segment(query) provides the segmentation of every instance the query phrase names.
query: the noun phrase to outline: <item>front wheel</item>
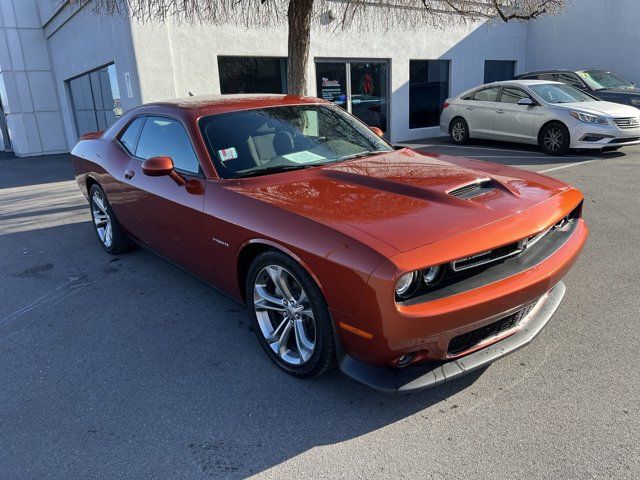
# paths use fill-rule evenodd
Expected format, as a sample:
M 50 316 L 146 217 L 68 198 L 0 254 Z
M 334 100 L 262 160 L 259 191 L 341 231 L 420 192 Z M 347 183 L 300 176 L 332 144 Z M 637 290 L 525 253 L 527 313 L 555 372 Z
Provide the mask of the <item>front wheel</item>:
M 543 152 L 549 155 L 555 155 L 557 156 L 566 154 L 569 150 L 570 144 L 570 135 L 569 131 L 565 125 L 559 122 L 553 122 L 544 126 L 540 132 L 539 139 L 539 145 Z
M 288 373 L 297 377 L 308 378 L 320 375 L 335 364 L 336 354 L 331 320 L 326 302 L 319 288 L 313 279 L 300 265 L 287 255 L 276 251 L 266 251 L 256 257 L 249 270 L 246 287 L 246 297 L 253 321 L 254 330 L 261 345 L 267 354 L 277 365 Z

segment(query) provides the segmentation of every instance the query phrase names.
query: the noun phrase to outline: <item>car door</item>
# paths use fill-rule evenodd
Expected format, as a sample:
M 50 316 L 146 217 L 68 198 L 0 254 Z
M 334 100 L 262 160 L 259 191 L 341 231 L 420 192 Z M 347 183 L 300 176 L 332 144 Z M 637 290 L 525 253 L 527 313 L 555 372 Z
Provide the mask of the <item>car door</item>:
M 497 99 L 500 86 L 481 88 L 475 92 L 465 101 L 461 112 L 469 127 L 470 135 L 475 138 L 493 138 L 494 134 L 494 127 L 495 109 L 498 108 Z
M 535 100 L 523 90 L 517 87 L 509 87 L 505 86 L 502 90 L 499 103 L 495 113 L 494 129 L 497 136 L 502 140 L 530 143 L 537 141 L 534 130 L 541 115 L 540 105 L 519 105 L 518 102 L 524 98 L 528 98 L 535 102 Z
M 205 184 L 198 159 L 184 125 L 176 118 L 161 116 L 145 116 L 134 149 L 125 145 L 127 130 L 119 140 L 131 154 L 122 176 L 124 208 L 122 214 L 122 220 L 128 231 L 140 242 L 180 266 L 204 278 L 210 278 L 208 262 L 204 258 L 204 246 L 203 209 Z M 141 170 L 144 160 L 157 156 L 168 156 L 173 160 L 175 171 L 187 182 L 181 186 L 170 176 L 148 176 Z

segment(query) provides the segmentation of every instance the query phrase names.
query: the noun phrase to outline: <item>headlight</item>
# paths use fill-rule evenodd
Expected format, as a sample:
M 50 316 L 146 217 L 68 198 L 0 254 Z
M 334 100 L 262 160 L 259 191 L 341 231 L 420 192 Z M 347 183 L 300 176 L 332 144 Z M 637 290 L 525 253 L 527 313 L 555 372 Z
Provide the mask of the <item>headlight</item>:
M 570 115 L 582 122 L 591 124 L 608 125 L 609 123 L 607 118 L 589 114 L 575 111 L 570 111 Z
M 429 285 L 434 284 L 438 280 L 439 280 L 441 268 L 440 266 L 434 266 L 423 270 L 422 272 L 424 284 Z
M 402 298 L 406 297 L 411 294 L 417 282 L 416 281 L 418 274 L 416 271 L 414 271 L 402 275 L 397 281 L 395 290 L 397 295 Z
M 442 278 L 445 271 L 444 266 L 439 265 L 417 270 L 403 274 L 399 277 L 396 283 L 395 292 L 399 299 L 406 299 L 414 295 L 425 291 L 439 283 Z

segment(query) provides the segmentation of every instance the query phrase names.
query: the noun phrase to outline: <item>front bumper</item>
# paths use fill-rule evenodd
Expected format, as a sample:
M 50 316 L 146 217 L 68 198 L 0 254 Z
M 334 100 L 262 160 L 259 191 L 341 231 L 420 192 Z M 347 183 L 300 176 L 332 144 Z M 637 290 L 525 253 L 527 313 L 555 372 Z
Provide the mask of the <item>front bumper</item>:
M 339 356 L 339 368 L 348 376 L 377 390 L 388 393 L 406 393 L 431 387 L 438 385 L 483 367 L 515 351 L 531 342 L 547 323 L 559 305 L 566 291 L 564 283 L 560 282 L 539 300 L 528 319 L 519 328 L 516 332 L 502 340 L 462 357 L 440 363 L 419 364 L 402 368 L 384 367 L 368 365 L 344 353 Z
M 581 122 L 575 122 L 575 126 L 571 130 L 571 143 L 570 147 L 574 149 L 600 149 L 610 147 L 619 147 L 640 144 L 640 128 L 621 129 L 613 125 L 604 126 L 585 124 Z

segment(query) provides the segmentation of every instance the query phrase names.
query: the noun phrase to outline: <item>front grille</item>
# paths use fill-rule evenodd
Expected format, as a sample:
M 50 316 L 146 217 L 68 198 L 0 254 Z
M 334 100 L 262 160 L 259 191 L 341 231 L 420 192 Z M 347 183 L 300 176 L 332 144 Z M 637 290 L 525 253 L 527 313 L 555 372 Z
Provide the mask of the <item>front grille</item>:
M 487 193 L 495 188 L 491 180 L 489 179 L 483 179 L 470 184 L 459 187 L 448 192 L 448 194 L 454 196 L 458 198 L 467 199 L 471 198 Z
M 620 138 L 612 140 L 609 144 L 621 144 L 638 141 L 640 140 L 640 137 L 630 137 L 626 138 Z
M 472 268 L 493 262 L 513 256 L 517 255 L 523 251 L 523 247 L 521 242 L 516 242 L 502 247 L 480 253 L 451 262 L 451 267 L 453 271 L 460 271 Z
M 522 319 L 534 308 L 534 303 L 512 314 L 502 318 L 492 323 L 480 328 L 455 337 L 449 342 L 448 351 L 448 355 L 456 355 L 470 349 L 488 339 L 496 336 L 517 326 Z
M 613 119 L 614 123 L 621 129 L 627 129 L 640 128 L 640 117 L 619 117 Z

